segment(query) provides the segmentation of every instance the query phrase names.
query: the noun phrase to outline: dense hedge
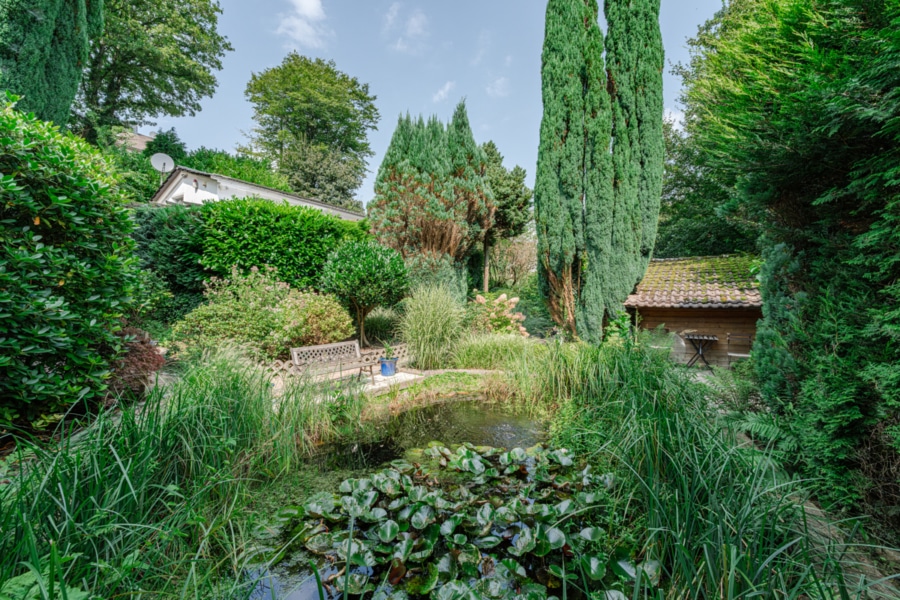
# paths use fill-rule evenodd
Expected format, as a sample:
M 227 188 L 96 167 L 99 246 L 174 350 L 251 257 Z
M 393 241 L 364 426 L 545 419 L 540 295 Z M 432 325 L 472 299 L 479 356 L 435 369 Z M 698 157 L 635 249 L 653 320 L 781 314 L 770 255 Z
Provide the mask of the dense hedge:
M 365 238 L 365 225 L 341 220 L 314 209 L 286 205 L 258 199 L 243 199 L 204 205 L 203 253 L 201 262 L 208 270 L 226 276 L 234 265 L 244 270 L 267 265 L 277 268 L 281 280 L 296 288 L 315 287 L 328 256 L 342 241 Z
M 121 199 L 110 185 L 108 162 L 77 137 L 61 134 L 58 128 L 16 111 L 10 102 L 0 104 L 0 422 L 28 420 L 64 411 L 76 402 L 97 400 L 105 392 L 110 363 L 119 353 L 122 341 L 115 335 L 121 314 L 131 307 L 137 279 L 134 245 L 129 235 L 133 227 Z

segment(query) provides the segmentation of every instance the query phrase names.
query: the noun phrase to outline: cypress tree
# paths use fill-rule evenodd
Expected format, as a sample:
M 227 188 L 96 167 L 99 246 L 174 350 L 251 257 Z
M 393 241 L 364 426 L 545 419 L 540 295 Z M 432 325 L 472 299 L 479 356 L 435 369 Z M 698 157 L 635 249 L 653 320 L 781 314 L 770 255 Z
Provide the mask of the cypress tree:
M 599 13 L 596 0 L 552 0 L 548 1 L 542 71 L 544 111 L 535 188 L 535 214 L 538 236 L 538 269 L 542 290 L 555 321 L 570 334 L 595 342 L 600 340 L 604 318 L 617 312 L 645 270 L 654 244 L 662 183 L 663 156 L 662 113 L 662 44 L 658 21 L 660 0 L 606 0 L 604 9 L 609 31 L 605 41 L 597 23 Z
M 90 40 L 102 31 L 103 0 L 0 0 L 0 87 L 22 97 L 17 108 L 34 113 L 41 119 L 64 126 L 81 80 L 82 70 L 88 58 Z

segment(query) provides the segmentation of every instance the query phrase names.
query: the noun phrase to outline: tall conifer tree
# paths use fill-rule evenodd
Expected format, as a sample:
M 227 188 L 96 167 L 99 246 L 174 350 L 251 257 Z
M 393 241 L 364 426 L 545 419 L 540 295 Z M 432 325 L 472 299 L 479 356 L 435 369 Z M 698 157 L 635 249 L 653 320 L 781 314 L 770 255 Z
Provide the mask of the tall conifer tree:
M 18 105 L 21 110 L 33 112 L 41 119 L 64 125 L 81 81 L 82 71 L 88 57 L 90 40 L 101 33 L 103 24 L 103 0 L 0 0 L 0 90 L 7 90 L 22 97 Z
M 544 109 L 535 190 L 535 207 L 541 287 L 555 321 L 570 334 L 595 342 L 601 338 L 603 318 L 620 310 L 623 301 L 644 274 L 654 242 L 661 190 L 663 159 L 662 112 L 662 46 L 658 20 L 660 0 L 605 0 L 608 33 L 605 44 L 597 22 L 599 12 L 596 0 L 552 0 L 548 1 L 542 71 Z

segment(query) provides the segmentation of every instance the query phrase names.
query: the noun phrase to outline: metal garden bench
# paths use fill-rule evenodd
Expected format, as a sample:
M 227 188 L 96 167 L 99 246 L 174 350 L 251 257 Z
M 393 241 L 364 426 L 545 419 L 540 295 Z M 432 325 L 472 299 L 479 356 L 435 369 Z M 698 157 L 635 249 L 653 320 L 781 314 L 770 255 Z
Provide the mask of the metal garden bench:
M 291 349 L 292 362 L 298 371 L 304 371 L 313 376 L 331 375 L 335 373 L 344 374 L 358 369 L 358 378 L 362 377 L 363 371 L 368 370 L 370 378 L 374 384 L 373 361 L 362 358 L 358 341 L 349 341 L 330 344 L 295 348 Z

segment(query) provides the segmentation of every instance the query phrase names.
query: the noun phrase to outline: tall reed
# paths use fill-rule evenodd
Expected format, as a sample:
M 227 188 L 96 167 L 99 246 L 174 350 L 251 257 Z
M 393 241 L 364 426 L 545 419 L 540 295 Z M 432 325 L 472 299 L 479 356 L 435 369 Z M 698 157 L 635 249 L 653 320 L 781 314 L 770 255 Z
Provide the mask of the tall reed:
M 253 479 L 273 477 L 297 466 L 312 445 L 338 433 L 340 428 L 359 421 L 350 414 L 360 406 L 358 396 L 351 390 L 328 390 L 302 382 L 288 386 L 277 399 L 266 373 L 234 356 L 218 354 L 185 369 L 179 381 L 152 392 L 144 404 L 100 416 L 94 424 L 78 434 L 64 434 L 58 444 L 48 447 L 21 440 L 7 473 L 11 482 L 0 489 L 0 583 L 33 570 L 40 584 L 55 579 L 103 598 L 149 593 L 172 597 L 224 597 L 239 591 L 244 559 L 246 484 Z

